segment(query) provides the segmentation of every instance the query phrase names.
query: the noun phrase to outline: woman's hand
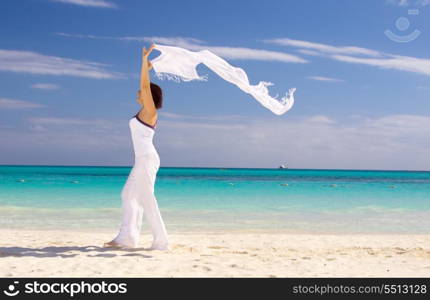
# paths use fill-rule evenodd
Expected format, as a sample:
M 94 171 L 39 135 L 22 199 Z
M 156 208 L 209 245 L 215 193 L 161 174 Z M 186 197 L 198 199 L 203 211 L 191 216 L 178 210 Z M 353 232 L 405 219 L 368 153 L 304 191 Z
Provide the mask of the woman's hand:
M 152 51 L 155 47 L 155 44 L 151 44 L 151 45 L 148 51 L 145 46 L 144 48 L 143 46 L 142 57 L 142 65 L 146 67 L 149 70 L 153 69 L 152 68 L 152 64 L 148 59 L 149 56 Z

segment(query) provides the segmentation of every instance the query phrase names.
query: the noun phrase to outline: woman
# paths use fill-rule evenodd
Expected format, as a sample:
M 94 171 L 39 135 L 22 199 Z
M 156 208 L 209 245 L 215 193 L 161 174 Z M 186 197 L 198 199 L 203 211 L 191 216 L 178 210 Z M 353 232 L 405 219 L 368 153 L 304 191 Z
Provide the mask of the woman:
M 148 222 L 153 236 L 152 250 L 168 250 L 168 243 L 167 234 L 164 223 L 162 219 L 154 193 L 154 186 L 157 172 L 160 165 L 160 161 L 159 156 L 152 142 L 155 131 L 157 119 L 157 109 L 162 108 L 162 91 L 159 86 L 150 82 L 149 70 L 153 67 L 148 60 L 148 56 L 156 45 L 152 44 L 149 50 L 143 49 L 143 53 L 141 73 L 140 88 L 137 101 L 144 107 L 129 121 L 135 156 L 135 162 L 124 187 L 121 193 L 122 203 L 122 221 L 118 235 L 110 242 L 104 244 L 104 247 L 127 248 L 135 248 L 138 246 L 143 214 Z

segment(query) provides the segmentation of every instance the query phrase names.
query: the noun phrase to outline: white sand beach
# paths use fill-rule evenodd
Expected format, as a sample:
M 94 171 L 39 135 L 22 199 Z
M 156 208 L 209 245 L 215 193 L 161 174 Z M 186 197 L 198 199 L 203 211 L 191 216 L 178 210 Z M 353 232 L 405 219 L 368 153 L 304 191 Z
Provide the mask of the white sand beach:
M 169 251 L 150 251 L 146 250 L 150 245 L 150 235 L 141 235 L 141 248 L 130 250 L 117 250 L 102 248 L 102 244 L 112 238 L 112 232 L 7 230 L 1 230 L 0 257 L 0 277 L 7 277 L 430 277 L 430 235 L 348 235 L 296 234 L 277 232 L 184 233 L 170 234 L 171 247 Z

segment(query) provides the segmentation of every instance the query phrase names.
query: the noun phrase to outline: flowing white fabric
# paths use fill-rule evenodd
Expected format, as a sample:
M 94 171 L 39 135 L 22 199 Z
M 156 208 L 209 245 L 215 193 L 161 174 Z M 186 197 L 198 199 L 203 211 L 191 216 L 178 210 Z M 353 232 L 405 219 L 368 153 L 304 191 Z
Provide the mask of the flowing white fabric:
M 294 103 L 294 96 L 295 88 L 291 88 L 285 96 L 281 100 L 271 97 L 267 87 L 273 85 L 271 82 L 260 81 L 257 85 L 250 85 L 246 72 L 242 69 L 231 65 L 223 59 L 208 50 L 196 51 L 191 51 L 177 47 L 161 45 L 155 45 L 155 49 L 162 53 L 151 61 L 154 70 L 158 78 L 178 81 L 207 80 L 207 76 L 199 76 L 196 68 L 201 62 L 225 80 L 236 85 L 243 91 L 251 95 L 265 107 L 277 115 L 281 115 L 290 110 Z

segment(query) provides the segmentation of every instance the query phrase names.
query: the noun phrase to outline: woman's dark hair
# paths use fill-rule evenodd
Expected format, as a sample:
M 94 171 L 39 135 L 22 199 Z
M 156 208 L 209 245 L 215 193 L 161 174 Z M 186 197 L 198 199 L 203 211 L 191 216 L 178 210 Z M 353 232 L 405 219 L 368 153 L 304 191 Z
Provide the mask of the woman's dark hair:
M 155 104 L 156 109 L 158 109 L 162 108 L 163 98 L 162 89 L 158 85 L 151 82 L 150 85 L 151 92 L 154 104 Z

